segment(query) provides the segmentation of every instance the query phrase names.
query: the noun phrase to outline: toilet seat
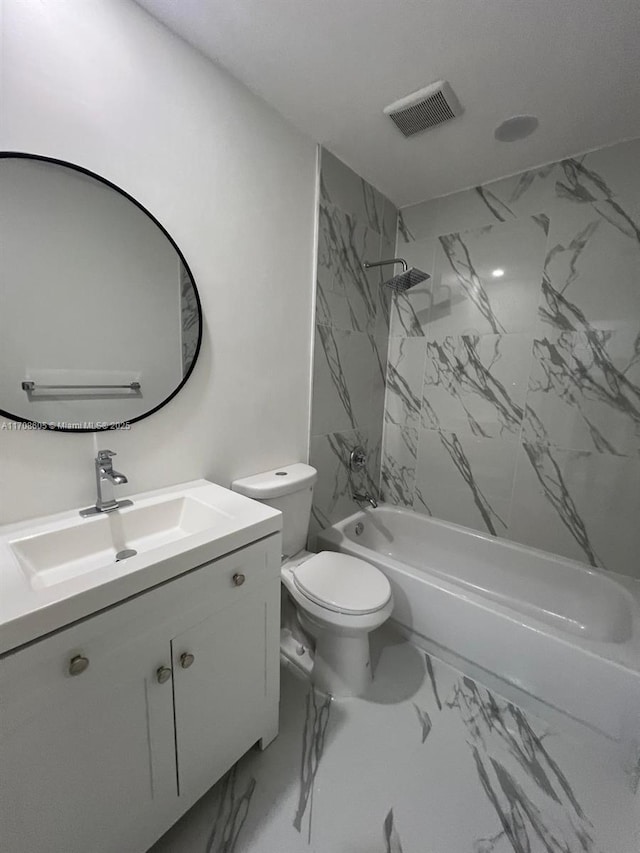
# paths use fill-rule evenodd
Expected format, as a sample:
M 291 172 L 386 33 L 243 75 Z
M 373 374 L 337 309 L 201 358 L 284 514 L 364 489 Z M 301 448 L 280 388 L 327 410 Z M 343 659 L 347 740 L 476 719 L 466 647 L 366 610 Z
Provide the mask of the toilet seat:
M 357 558 L 335 552 L 323 551 L 291 569 L 293 580 L 298 592 L 317 605 L 332 612 L 353 615 L 364 615 L 378 612 L 388 604 L 391 598 L 391 587 L 385 575 L 373 565 Z

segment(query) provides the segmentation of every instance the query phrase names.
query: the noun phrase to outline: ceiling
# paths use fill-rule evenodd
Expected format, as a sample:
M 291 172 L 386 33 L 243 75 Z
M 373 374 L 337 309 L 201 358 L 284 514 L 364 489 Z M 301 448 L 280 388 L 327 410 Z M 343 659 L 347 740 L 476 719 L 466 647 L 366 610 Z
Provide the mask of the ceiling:
M 247 85 L 304 132 L 320 142 L 401 207 L 640 134 L 640 5 L 637 0 L 136 0 L 140 5 Z M 449 81 L 466 111 L 460 118 L 406 140 L 382 112 L 384 106 L 440 78 Z M 496 124 L 517 113 L 534 113 L 541 123 L 535 135 L 516 143 L 499 143 L 492 137 Z

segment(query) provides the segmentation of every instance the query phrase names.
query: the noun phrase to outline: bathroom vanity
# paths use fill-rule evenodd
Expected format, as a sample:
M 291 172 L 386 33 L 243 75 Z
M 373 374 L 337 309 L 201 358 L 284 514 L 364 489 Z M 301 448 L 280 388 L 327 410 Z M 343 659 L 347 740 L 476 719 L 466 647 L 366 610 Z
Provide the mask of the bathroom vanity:
M 278 733 L 281 514 L 204 480 L 133 497 L 133 506 L 97 519 L 81 519 L 77 511 L 34 522 L 0 528 L 0 703 L 0 832 L 3 850 L 18 853 L 143 853 L 257 741 L 264 748 Z M 138 554 L 126 560 L 113 561 L 123 544 Z
M 114 493 L 129 480 L 112 466 L 113 451 L 102 449 L 94 461 L 96 505 L 0 528 L 0 849 L 12 853 L 143 853 L 257 741 L 264 747 L 275 737 L 278 728 L 281 513 L 203 480 L 137 495 Z M 0 372 L 0 415 L 27 429 L 80 433 L 124 429 L 156 413 L 182 390 L 196 366 L 204 329 L 200 297 L 186 258 L 159 220 L 125 190 L 82 166 L 38 154 L 0 151 L 2 233 L 7 252 L 3 253 L 3 363 Z

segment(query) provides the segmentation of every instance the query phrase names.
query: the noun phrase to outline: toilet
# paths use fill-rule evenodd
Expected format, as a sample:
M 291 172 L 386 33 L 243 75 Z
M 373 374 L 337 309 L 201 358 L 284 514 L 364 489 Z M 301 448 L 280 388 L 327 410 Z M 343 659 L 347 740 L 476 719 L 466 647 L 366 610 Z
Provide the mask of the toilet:
M 282 582 L 295 603 L 299 625 L 316 640 L 311 677 L 316 688 L 335 697 L 359 696 L 364 693 L 371 680 L 369 634 L 387 620 L 393 610 L 393 600 L 389 581 L 383 573 L 370 563 L 338 552 L 324 551 L 314 554 L 305 550 L 311 513 L 313 490 L 318 471 L 300 462 L 281 468 L 236 480 L 231 485 L 232 490 L 280 510 L 283 515 L 283 531 Z

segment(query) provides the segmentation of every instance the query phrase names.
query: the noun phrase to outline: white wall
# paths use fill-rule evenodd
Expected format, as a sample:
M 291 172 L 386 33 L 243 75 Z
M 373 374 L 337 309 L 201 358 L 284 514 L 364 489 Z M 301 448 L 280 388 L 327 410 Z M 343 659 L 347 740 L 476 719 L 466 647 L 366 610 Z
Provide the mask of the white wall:
M 128 475 L 131 493 L 202 476 L 227 485 L 231 478 L 307 457 L 308 446 L 316 147 L 270 108 L 156 22 L 130 0 L 3 0 L 0 108 L 0 148 L 50 155 L 81 164 L 122 186 L 157 216 L 185 253 L 199 288 L 205 316 L 204 342 L 198 364 L 186 387 L 166 408 L 125 432 L 78 435 L 0 429 L 0 521 L 6 522 L 93 502 L 94 496 L 92 461 L 97 446 L 118 451 L 117 467 Z

